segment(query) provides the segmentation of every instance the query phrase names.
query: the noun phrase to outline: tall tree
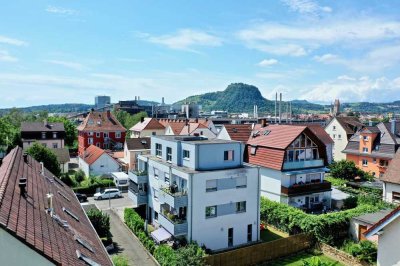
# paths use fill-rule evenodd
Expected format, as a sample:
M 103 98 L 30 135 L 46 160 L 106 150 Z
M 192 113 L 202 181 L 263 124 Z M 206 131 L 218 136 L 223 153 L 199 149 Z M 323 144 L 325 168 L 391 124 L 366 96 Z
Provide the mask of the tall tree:
M 43 162 L 44 166 L 52 173 L 56 176 L 59 177 L 61 173 L 61 171 L 58 160 L 56 156 L 49 148 L 45 147 L 36 141 L 32 146 L 27 149 L 27 153 L 32 156 L 35 160 L 39 162 Z
M 57 116 L 53 117 L 49 117 L 48 120 L 50 122 L 54 122 L 63 123 L 65 128 L 66 136 L 65 144 L 70 147 L 74 146 L 74 142 L 77 138 L 78 133 L 77 128 L 75 124 L 65 117 L 62 117 Z

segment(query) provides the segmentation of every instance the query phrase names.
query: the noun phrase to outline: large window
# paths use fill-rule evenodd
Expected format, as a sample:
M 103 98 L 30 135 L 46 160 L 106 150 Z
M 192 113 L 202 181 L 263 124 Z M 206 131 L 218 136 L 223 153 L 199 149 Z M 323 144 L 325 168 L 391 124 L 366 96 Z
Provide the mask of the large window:
M 115 131 L 115 137 L 117 138 L 121 138 L 121 132 L 117 131 L 116 133 Z
M 392 201 L 396 203 L 400 203 L 400 192 L 396 192 L 394 190 L 392 193 Z
M 233 246 L 233 228 L 229 228 L 228 231 L 228 246 L 231 247 Z
M 156 156 L 157 156 L 161 157 L 162 155 L 162 145 L 158 143 L 156 143 Z
M 217 215 L 217 206 L 207 206 L 205 210 L 205 214 L 206 218 L 210 218 L 218 216 Z
M 234 159 L 234 151 L 232 150 L 226 150 L 228 151 L 224 151 L 224 160 L 227 161 L 233 161 Z
M 190 159 L 190 151 L 188 150 L 183 150 L 183 159 Z
M 213 180 L 207 180 L 206 183 L 206 192 L 218 191 L 217 190 L 217 180 L 215 179 Z
M 168 158 L 166 158 L 168 162 L 171 162 L 172 160 L 172 149 L 171 147 L 167 147 L 166 150 L 166 157 Z
M 240 201 L 242 202 L 237 202 L 236 205 L 236 212 L 246 212 L 246 201 Z
M 363 147 L 363 151 L 364 153 L 368 153 L 368 148 L 367 147 Z
M 307 136 L 305 134 L 301 134 L 287 149 L 285 157 L 285 161 L 288 162 L 292 162 L 308 160 L 314 160 L 319 159 L 319 155 L 318 148 L 314 142 Z

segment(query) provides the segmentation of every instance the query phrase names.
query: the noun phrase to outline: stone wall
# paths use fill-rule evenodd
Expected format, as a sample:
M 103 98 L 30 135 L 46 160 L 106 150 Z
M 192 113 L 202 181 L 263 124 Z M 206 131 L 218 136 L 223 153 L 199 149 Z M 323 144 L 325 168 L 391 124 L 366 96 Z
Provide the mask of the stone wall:
M 359 266 L 369 266 L 369 264 L 365 262 L 361 261 L 356 258 L 345 252 L 328 245 L 327 244 L 319 243 L 319 246 L 322 252 L 326 255 L 346 265 Z

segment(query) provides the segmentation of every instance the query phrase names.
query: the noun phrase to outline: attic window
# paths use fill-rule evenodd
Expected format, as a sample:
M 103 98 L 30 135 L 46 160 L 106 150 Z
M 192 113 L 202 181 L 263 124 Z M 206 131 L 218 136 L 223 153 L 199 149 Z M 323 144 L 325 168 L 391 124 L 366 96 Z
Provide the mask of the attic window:
M 250 154 L 252 155 L 256 155 L 257 146 L 251 146 Z
M 258 136 L 260 132 L 258 130 L 256 131 L 252 134 L 253 138 Z
M 53 177 L 53 180 L 63 187 L 64 187 L 64 185 L 61 181 L 61 179 L 60 181 L 57 177 Z
M 267 130 L 266 129 L 263 133 L 264 136 L 266 136 L 272 131 Z
M 90 258 L 84 255 L 78 250 L 76 250 L 76 252 L 78 259 L 82 260 L 83 261 L 88 265 L 93 266 L 100 266 L 100 264 L 98 264 L 98 263 L 94 261 Z
M 70 202 L 70 200 L 66 195 L 59 191 L 56 192 L 63 197 L 65 199 Z
M 73 218 L 77 221 L 79 221 L 79 218 L 73 213 L 69 210 L 64 207 L 63 206 L 62 210 Z
M 146 140 L 142 140 L 141 142 L 143 145 L 147 144 L 147 141 Z
M 75 240 L 84 247 L 93 253 L 94 253 L 94 250 L 90 244 L 86 241 L 78 236 L 75 236 Z

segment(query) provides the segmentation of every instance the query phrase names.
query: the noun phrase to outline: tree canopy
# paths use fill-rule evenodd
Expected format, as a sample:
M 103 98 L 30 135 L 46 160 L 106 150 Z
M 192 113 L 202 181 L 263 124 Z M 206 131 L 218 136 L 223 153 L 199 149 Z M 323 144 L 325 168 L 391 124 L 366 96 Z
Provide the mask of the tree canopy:
M 27 153 L 32 156 L 35 160 L 39 162 L 43 162 L 44 166 L 52 173 L 56 176 L 59 177 L 61 173 L 61 171 L 58 160 L 56 156 L 52 151 L 52 150 L 44 146 L 37 142 L 34 143 L 34 144 L 27 149 Z
M 65 117 L 56 116 L 54 117 L 49 117 L 48 120 L 50 122 L 56 122 L 63 123 L 64 125 L 65 130 L 66 134 L 65 144 L 70 147 L 74 146 L 74 142 L 76 141 L 78 133 L 77 128 L 75 124 Z
M 134 115 L 130 115 L 128 112 L 124 111 L 114 111 L 114 113 L 118 121 L 128 130 L 140 121 L 142 117 L 147 117 L 147 113 L 145 112 L 141 112 Z

